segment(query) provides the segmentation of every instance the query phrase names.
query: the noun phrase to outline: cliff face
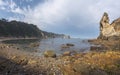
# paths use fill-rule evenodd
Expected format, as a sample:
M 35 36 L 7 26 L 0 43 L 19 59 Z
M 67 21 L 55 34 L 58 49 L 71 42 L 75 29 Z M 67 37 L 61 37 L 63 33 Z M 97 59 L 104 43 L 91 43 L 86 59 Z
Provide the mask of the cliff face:
M 101 20 L 100 21 L 100 34 L 98 38 L 99 39 L 119 39 L 120 37 L 120 18 L 119 18 L 115 20 L 110 24 L 109 22 L 109 18 L 107 13 L 105 12 L 103 15 Z

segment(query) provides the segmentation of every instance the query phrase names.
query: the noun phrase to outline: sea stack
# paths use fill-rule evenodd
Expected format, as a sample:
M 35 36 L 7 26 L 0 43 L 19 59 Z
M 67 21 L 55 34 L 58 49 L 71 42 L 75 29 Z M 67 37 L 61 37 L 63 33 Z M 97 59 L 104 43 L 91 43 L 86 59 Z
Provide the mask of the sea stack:
M 103 15 L 101 20 L 100 21 L 100 34 L 98 38 L 99 39 L 107 40 L 112 39 L 113 40 L 120 39 L 120 18 L 119 18 L 115 20 L 110 24 L 109 21 L 109 17 L 107 13 L 105 12 Z

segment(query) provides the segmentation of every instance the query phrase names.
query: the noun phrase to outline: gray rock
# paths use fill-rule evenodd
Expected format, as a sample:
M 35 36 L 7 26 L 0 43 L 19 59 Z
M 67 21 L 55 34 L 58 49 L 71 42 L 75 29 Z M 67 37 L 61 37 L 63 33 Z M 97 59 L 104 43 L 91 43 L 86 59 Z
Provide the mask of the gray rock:
M 66 46 L 74 46 L 74 44 L 68 43 L 67 42 Z

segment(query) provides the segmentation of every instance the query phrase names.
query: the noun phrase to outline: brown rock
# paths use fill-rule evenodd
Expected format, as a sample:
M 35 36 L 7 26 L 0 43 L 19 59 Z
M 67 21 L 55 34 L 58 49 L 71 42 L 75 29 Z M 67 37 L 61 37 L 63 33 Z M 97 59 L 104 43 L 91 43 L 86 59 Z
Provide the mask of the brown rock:
M 120 37 L 120 18 L 114 21 L 110 24 L 109 22 L 109 18 L 107 13 L 105 12 L 100 22 L 100 34 L 98 38 L 99 39 L 109 39 L 109 37 L 115 36 Z M 114 39 L 115 39 L 115 38 L 114 37 Z
M 70 56 L 71 54 L 71 52 L 69 51 L 67 51 L 63 53 L 63 56 Z
M 47 57 L 54 57 L 52 58 L 56 57 L 56 56 L 55 52 L 51 50 L 48 50 L 44 52 L 44 56 Z
M 28 62 L 28 64 L 32 65 L 37 63 L 37 61 L 30 59 Z
M 99 50 L 99 47 L 93 46 L 92 47 L 91 45 L 90 50 L 93 51 Z

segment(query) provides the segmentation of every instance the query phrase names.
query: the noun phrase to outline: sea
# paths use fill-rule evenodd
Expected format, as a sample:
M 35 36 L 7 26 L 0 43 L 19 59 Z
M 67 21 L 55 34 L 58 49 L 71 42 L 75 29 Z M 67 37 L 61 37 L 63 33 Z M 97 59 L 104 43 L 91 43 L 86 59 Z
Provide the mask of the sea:
M 66 38 L 48 38 L 46 39 L 20 39 L 8 40 L 2 41 L 3 43 L 10 44 L 14 46 L 18 49 L 24 51 L 36 53 L 38 55 L 42 55 L 45 51 L 50 50 L 54 51 L 55 53 L 59 55 L 62 54 L 67 51 L 76 52 L 87 52 L 89 51 L 91 46 L 93 45 L 89 43 L 87 39 L 73 38 L 67 39 L 69 38 L 64 39 Z M 71 44 L 74 46 L 65 47 L 63 47 L 67 45 L 65 44 Z

